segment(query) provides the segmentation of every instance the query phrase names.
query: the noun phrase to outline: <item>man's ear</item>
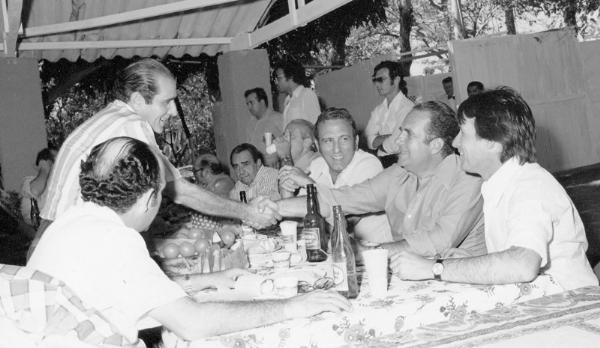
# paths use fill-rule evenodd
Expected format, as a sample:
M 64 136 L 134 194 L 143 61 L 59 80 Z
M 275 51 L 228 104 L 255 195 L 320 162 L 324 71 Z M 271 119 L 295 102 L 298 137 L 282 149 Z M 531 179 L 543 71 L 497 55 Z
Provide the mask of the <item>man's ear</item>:
M 139 92 L 136 91 L 131 94 L 129 101 L 129 103 L 134 109 L 138 110 L 137 109 L 147 105 L 147 104 L 144 98 Z
M 432 154 L 437 154 L 441 152 L 444 146 L 444 142 L 442 138 L 433 138 L 435 139 L 431 140 L 429 144 L 431 151 Z
M 259 157 L 259 159 L 256 160 L 258 161 L 256 161 L 259 167 L 263 165 L 262 161 Z
M 359 141 L 359 137 L 357 133 L 355 136 L 355 150 L 358 149 Z
M 303 148 L 306 149 L 310 149 L 310 148 L 313 143 L 312 139 L 309 137 L 303 139 Z M 316 145 L 316 142 L 315 143 Z
M 396 76 L 393 80 L 392 82 L 394 86 L 398 87 L 399 89 L 400 85 L 401 78 L 400 76 Z
M 140 199 L 142 199 L 144 204 L 143 205 L 146 211 L 156 206 L 156 191 L 153 189 L 151 189 L 144 193 Z
M 496 153 L 499 155 L 502 153 L 503 149 L 502 145 L 498 142 L 493 141 L 485 139 L 485 145 L 490 152 Z

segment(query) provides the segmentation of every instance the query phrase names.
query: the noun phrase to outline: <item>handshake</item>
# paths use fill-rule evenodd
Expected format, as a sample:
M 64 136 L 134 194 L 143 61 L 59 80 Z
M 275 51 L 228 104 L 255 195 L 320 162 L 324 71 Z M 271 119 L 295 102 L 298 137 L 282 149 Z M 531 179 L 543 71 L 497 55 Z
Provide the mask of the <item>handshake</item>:
M 257 229 L 268 227 L 277 223 L 282 217 L 279 212 L 278 204 L 263 196 L 259 196 L 250 201 L 245 207 L 246 208 L 241 217 L 243 223 Z

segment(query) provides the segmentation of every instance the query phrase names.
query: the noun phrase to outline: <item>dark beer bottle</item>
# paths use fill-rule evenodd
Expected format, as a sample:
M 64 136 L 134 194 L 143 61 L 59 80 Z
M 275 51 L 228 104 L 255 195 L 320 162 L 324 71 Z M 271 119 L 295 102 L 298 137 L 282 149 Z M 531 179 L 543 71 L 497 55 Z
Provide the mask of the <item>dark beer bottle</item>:
M 356 274 L 356 267 L 354 254 L 349 237 L 346 230 L 346 221 L 340 205 L 338 205 L 333 207 L 334 221 L 334 226 L 332 234 L 332 266 L 335 289 L 341 294 L 347 298 L 352 299 L 358 297 L 358 284 Z
M 315 185 L 307 185 L 307 192 L 312 189 L 312 193 L 314 202 L 318 216 L 320 232 L 320 238 L 321 250 L 325 252 L 329 252 L 328 244 L 329 240 L 328 225 L 326 221 L 320 214 L 320 209 L 318 199 L 317 191 Z
M 242 190 L 242 191 L 239 192 L 240 202 L 248 204 L 247 203 L 247 201 L 246 192 Z
M 315 185 L 309 184 L 307 188 L 307 213 L 303 221 L 303 228 L 301 234 L 301 238 L 306 242 L 307 257 L 307 261 L 312 262 L 320 262 L 325 260 L 326 256 L 325 252 L 321 250 L 321 234 L 325 232 L 321 230 L 319 219 L 321 217 L 317 209 L 316 202 L 316 198 L 314 186 Z

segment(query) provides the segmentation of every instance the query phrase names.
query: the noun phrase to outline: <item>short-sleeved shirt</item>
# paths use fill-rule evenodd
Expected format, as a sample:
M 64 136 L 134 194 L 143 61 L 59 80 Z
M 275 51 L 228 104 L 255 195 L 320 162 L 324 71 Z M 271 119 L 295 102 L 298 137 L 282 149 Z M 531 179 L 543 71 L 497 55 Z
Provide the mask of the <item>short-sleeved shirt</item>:
M 80 163 L 87 158 L 93 147 L 111 138 L 125 136 L 137 139 L 155 148 L 157 153 L 160 153 L 153 131 L 150 125 L 138 115 L 134 111 L 130 106 L 123 102 L 116 100 L 74 130 L 64 142 L 57 156 L 44 193 L 40 215 L 44 219 L 53 221 L 70 207 L 81 202 L 79 181 Z M 167 174 L 167 181 L 180 177 L 179 171 L 163 156 L 163 160 Z
M 420 178 L 396 164 L 384 170 L 375 177 L 357 185 L 335 189 L 330 189 L 322 185 L 317 185 L 322 215 L 328 219 L 331 215 L 331 205 L 342 204 L 342 209 L 349 214 L 361 214 L 376 211 L 385 210 L 391 225 L 392 234 L 395 240 L 406 240 L 413 251 L 424 256 L 431 256 L 442 254 L 451 248 L 459 247 L 466 250 L 472 255 L 481 255 L 486 253 L 484 235 L 481 191 L 481 178 L 467 174 L 462 170 L 459 157 L 455 155 L 449 155 L 442 161 L 431 175 Z
M 295 119 L 304 119 L 310 122 L 314 125 L 321 112 L 318 98 L 315 92 L 311 89 L 300 85 L 293 91 L 291 97 L 289 94 L 285 99 L 285 105 L 283 115 L 283 127 L 285 128 L 289 122 Z
M 239 194 L 242 190 L 246 192 L 247 201 L 259 196 L 265 196 L 272 200 L 278 200 L 281 198 L 278 187 L 278 170 L 262 165 L 259 169 L 254 179 L 250 185 L 247 185 L 240 181 L 236 181 L 234 188 L 231 191 L 229 195 L 230 199 L 239 201 Z
M 408 113 L 412 110 L 414 103 L 401 92 L 399 92 L 388 105 L 387 98 L 371 112 L 371 116 L 365 130 L 365 135 L 367 139 L 367 144 L 369 148 L 373 149 L 373 142 L 377 136 L 392 134 L 393 131 L 400 126 Z
M 132 342 L 136 342 L 138 329 L 161 325 L 147 316 L 149 311 L 187 296 L 182 288 L 168 278 L 151 258 L 140 232 L 126 226 L 118 215 L 110 209 L 88 202 L 68 209 L 48 227 L 28 262 L 28 266 L 46 273 L 65 282 L 83 301 L 99 311 L 126 337 Z
M 541 258 L 541 273 L 549 274 L 566 290 L 592 285 L 598 285 L 598 281 L 593 272 L 585 254 L 588 245 L 583 224 L 577 211 L 564 189 L 550 173 L 536 163 L 520 164 L 515 157 L 504 163 L 481 187 L 484 200 L 485 233 L 488 252 L 499 252 L 514 246 L 526 248 L 535 251 Z
M 381 163 L 375 156 L 361 150 L 357 150 L 349 164 L 338 174 L 335 184 L 333 182 L 328 164 L 323 157 L 316 158 L 310 165 L 310 177 L 317 183 L 332 188 L 340 188 L 346 186 L 352 186 L 360 183 L 375 176 L 383 170 Z M 385 214 L 365 216 L 358 222 L 354 228 L 355 233 L 362 239 L 380 243 L 393 241 L 389 222 Z
M 255 126 L 250 138 L 250 143 L 253 145 L 264 155 L 266 154 L 266 150 L 264 138 L 264 134 L 267 132 L 271 133 L 275 137 L 279 137 L 283 132 L 283 121 L 282 114 L 273 110 L 269 108 L 263 117 L 256 122 Z

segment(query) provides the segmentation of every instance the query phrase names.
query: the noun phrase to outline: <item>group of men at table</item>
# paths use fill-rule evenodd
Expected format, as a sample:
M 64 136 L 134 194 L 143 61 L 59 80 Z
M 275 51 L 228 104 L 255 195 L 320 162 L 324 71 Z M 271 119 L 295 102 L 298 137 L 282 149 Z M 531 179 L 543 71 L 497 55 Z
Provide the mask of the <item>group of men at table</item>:
M 515 92 L 506 88 L 485 91 L 462 102 L 457 113 L 442 102 L 427 102 L 413 106 L 397 128 L 380 143 L 387 152 L 398 154 L 398 163 L 384 170 L 376 157 L 358 149 L 358 132 L 350 114 L 345 109 L 328 109 L 319 115 L 312 133 L 306 120 L 292 120 L 286 127 L 287 140 L 295 165 L 281 168 L 278 181 L 287 198 L 275 201 L 258 195 L 246 205 L 220 196 L 186 181 L 159 151 L 153 132 L 161 133 L 167 119 L 175 114 L 176 82 L 170 71 L 159 62 L 145 58 L 128 66 L 118 77 L 117 99 L 74 131 L 60 149 L 47 186 L 40 237 L 27 265 L 65 281 L 83 301 L 97 309 L 134 344 L 139 329 L 162 325 L 187 341 L 330 311 L 351 311 L 351 303 L 335 292 L 317 291 L 288 299 L 244 302 L 196 303 L 182 289 L 231 286 L 243 270 L 236 269 L 169 280 L 151 258 L 141 235 L 155 218 L 164 194 L 176 202 L 206 214 L 238 218 L 255 227 L 271 226 L 284 216 L 303 216 L 306 211 L 305 199 L 291 194 L 308 183 L 316 182 L 322 216 L 331 218 L 331 205 L 340 204 L 347 215 L 374 214 L 360 220 L 356 230 L 357 238 L 373 238 L 390 251 L 390 267 L 399 278 L 411 280 L 433 279 L 478 284 L 502 284 L 534 281 L 541 273 L 549 276 L 564 290 L 599 284 L 584 254 L 588 246 L 582 221 L 568 196 L 554 177 L 535 162 L 535 122 L 528 104 Z

